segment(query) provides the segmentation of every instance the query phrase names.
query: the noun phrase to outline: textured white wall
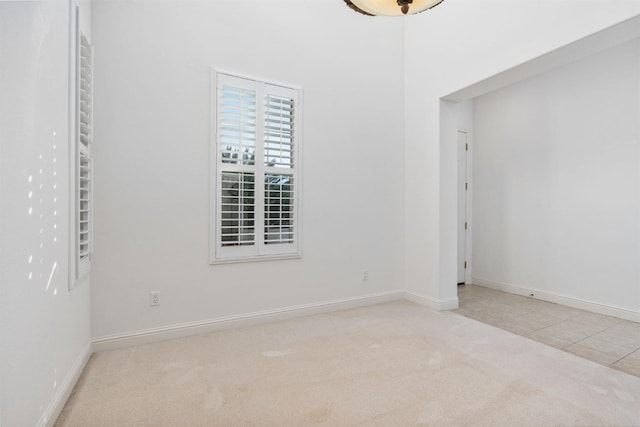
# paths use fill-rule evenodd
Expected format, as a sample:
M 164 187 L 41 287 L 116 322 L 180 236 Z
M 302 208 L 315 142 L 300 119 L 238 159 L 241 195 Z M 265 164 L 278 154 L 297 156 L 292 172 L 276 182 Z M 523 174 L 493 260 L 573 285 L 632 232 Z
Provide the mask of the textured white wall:
M 552 292 L 591 302 L 638 311 L 640 307 L 640 220 L 640 40 L 637 39 L 586 59 L 475 99 L 474 104 L 474 124 L 473 277 L 481 280 Z
M 92 28 L 95 51 L 95 151 L 96 239 L 93 263 L 93 335 L 97 337 L 259 311 L 402 289 L 403 180 L 403 20 L 372 20 L 348 10 L 341 1 L 259 1 L 173 2 L 98 2 L 93 5 Z M 208 264 L 209 208 L 209 66 L 303 86 L 304 92 L 304 236 L 303 259 L 213 266 Z M 161 292 L 161 306 L 149 308 L 149 291 Z M 369 269 L 369 281 L 361 281 L 360 270 Z
M 440 303 L 449 301 L 456 296 L 456 241 L 455 237 L 456 199 L 455 185 L 456 175 L 455 125 L 457 110 L 446 103 L 440 104 L 439 99 L 444 96 L 639 14 L 640 2 L 636 0 L 589 0 L 581 1 L 497 0 L 487 1 L 465 0 L 448 0 L 432 10 L 406 19 L 405 34 L 405 109 L 406 113 L 405 142 L 405 285 L 408 290 Z
M 55 414 L 56 404 L 65 401 L 61 394 L 73 387 L 72 377 L 88 354 L 90 344 L 89 283 L 81 283 L 68 292 L 69 197 L 68 84 L 69 4 L 58 1 L 29 2 L 0 2 L 0 147 L 0 274 L 0 424 L 4 426 L 30 426 L 54 420 L 45 418 Z

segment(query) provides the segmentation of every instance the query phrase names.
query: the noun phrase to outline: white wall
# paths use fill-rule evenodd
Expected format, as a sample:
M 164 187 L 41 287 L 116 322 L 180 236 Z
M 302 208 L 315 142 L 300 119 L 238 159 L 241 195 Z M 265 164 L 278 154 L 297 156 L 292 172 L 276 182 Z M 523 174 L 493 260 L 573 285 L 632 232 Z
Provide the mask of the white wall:
M 456 304 L 456 241 L 455 237 L 456 201 L 456 165 L 455 134 L 458 120 L 456 108 L 447 102 L 440 103 L 440 98 L 636 15 L 640 12 L 640 2 L 633 0 L 540 1 L 536 0 L 448 0 L 432 10 L 406 19 L 405 34 L 405 109 L 407 117 L 405 131 L 405 284 L 410 292 L 424 296 L 436 306 L 449 307 Z
M 386 292 L 402 289 L 403 228 L 403 20 L 372 20 L 348 10 L 342 1 L 255 0 L 251 1 L 96 2 L 92 9 L 92 31 L 95 48 L 95 250 L 92 267 L 93 334 L 96 338 L 259 311 Z M 208 264 L 209 206 L 209 66 L 303 86 L 304 92 L 304 237 L 302 259 L 213 266 Z M 160 291 L 161 307 L 149 308 L 149 291 Z M 369 281 L 361 281 L 361 269 L 369 269 Z
M 0 424 L 4 426 L 28 426 L 53 423 L 90 352 L 89 282 L 81 283 L 72 291 L 68 292 L 69 196 L 68 84 L 69 72 L 69 4 L 58 1 L 27 2 L 0 2 L 0 174 L 0 258 L 1 262 L 0 311 Z
M 474 99 L 474 157 L 473 240 L 474 282 L 492 282 L 557 294 L 599 304 L 640 312 L 640 144 L 640 38 L 586 59 Z

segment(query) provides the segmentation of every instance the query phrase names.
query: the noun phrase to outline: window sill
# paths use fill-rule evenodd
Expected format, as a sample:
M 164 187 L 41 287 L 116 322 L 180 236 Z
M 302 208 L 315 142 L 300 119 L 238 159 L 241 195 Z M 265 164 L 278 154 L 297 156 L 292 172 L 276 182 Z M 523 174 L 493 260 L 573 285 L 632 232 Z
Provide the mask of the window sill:
M 243 263 L 268 261 L 283 260 L 298 259 L 302 258 L 302 254 L 284 254 L 282 255 L 268 255 L 262 256 L 242 257 L 222 259 L 214 259 L 210 260 L 210 265 L 227 264 Z

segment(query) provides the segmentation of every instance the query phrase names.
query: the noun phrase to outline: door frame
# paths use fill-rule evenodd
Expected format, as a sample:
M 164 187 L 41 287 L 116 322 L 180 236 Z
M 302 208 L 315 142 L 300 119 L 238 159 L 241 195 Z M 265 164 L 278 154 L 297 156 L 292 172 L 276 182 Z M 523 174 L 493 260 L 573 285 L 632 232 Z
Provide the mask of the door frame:
M 465 133 L 467 141 L 466 160 L 466 178 L 467 188 L 465 192 L 465 216 L 467 225 L 465 237 L 465 254 L 466 268 L 464 272 L 464 284 L 472 284 L 472 198 L 473 192 L 472 175 L 472 138 L 471 131 L 467 129 L 459 128 L 456 133 Z M 456 146 L 458 143 L 458 139 L 456 136 Z

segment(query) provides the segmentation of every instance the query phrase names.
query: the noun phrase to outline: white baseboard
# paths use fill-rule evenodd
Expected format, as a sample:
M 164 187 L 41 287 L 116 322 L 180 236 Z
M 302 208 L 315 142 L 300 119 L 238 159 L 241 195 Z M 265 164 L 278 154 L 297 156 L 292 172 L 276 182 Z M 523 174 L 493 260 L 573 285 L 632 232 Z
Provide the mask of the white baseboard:
M 53 399 L 43 414 L 37 425 L 50 427 L 54 425 L 68 400 L 86 365 L 93 352 L 91 344 L 89 344 L 85 350 L 80 354 L 74 363 L 70 371 L 65 378 Z
M 93 343 L 93 352 L 106 351 L 190 336 L 200 334 L 204 334 L 221 330 L 271 322 L 316 314 L 377 304 L 404 299 L 405 293 L 401 291 L 393 291 L 381 293 L 334 300 L 317 303 L 294 306 L 278 309 L 250 313 L 162 327 L 94 338 Z
M 517 285 L 507 284 L 474 277 L 472 283 L 480 286 L 524 296 L 529 296 L 533 295 L 534 298 L 597 313 L 637 322 L 640 322 L 640 311 L 633 310 L 621 307 L 599 303 L 561 294 L 529 288 Z
M 441 311 L 451 310 L 458 308 L 459 302 L 457 297 L 449 299 L 438 300 L 427 297 L 409 292 L 404 292 L 404 298 L 407 300 L 434 310 Z

